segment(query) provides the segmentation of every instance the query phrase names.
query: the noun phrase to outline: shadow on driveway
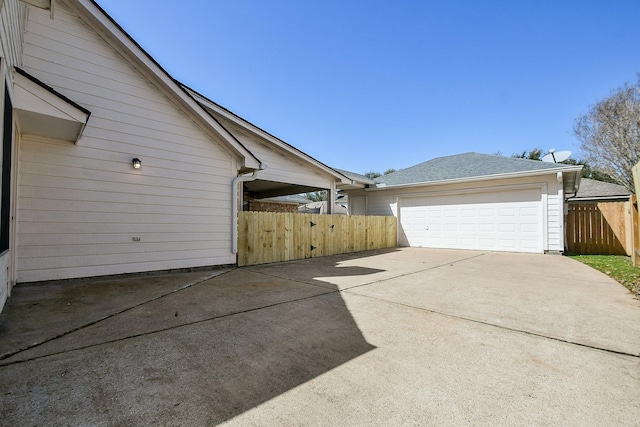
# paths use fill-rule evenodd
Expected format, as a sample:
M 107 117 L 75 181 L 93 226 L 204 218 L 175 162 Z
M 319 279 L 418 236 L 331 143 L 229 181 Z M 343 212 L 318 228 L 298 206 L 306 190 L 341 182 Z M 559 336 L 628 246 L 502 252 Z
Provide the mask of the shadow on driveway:
M 3 385 L 0 419 L 8 425 L 50 424 L 91 425 L 167 424 L 216 424 L 229 419 L 333 369 L 373 349 L 364 339 L 335 285 L 316 280 L 314 265 L 322 265 L 322 276 L 364 276 L 382 272 L 377 268 L 337 267 L 340 261 L 374 254 L 379 252 L 331 257 L 321 264 L 311 262 L 303 277 L 283 278 L 261 272 L 259 268 L 250 268 L 16 287 L 0 318 L 0 381 Z

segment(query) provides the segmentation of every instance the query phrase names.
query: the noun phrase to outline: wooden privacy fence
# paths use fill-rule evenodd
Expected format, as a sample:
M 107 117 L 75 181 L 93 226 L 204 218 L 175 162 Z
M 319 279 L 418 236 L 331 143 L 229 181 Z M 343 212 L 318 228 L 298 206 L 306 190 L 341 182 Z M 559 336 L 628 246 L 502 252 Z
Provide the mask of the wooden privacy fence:
M 577 202 L 568 204 L 568 213 L 566 226 L 567 251 L 572 254 L 611 255 L 627 255 L 633 253 L 629 206 L 629 202 Z
M 261 212 L 240 212 L 238 216 L 238 266 L 244 266 L 301 259 L 393 247 L 397 245 L 397 219 L 392 216 L 376 216 L 308 214 Z

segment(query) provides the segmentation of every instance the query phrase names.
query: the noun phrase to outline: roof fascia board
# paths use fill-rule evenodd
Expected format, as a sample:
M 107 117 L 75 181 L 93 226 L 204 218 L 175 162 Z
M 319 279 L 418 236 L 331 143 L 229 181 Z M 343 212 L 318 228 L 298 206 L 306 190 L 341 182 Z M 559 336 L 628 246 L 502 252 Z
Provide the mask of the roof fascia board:
M 183 86 L 198 102 L 215 113 L 220 115 L 236 124 L 242 128 L 266 140 L 285 151 L 308 163 L 323 170 L 323 171 L 332 175 L 336 178 L 343 184 L 353 184 L 352 180 L 346 176 L 310 156 L 294 147 L 235 114 L 187 86 Z
M 154 83 L 167 96 L 171 99 L 192 119 L 201 125 L 204 131 L 216 141 L 221 141 L 226 148 L 239 160 L 244 169 L 261 169 L 261 163 L 253 154 L 232 137 L 229 131 L 212 117 L 191 97 L 182 88 L 134 39 L 93 0 L 60 0 L 67 6 L 86 21 L 136 68 Z
M 381 191 L 390 189 L 403 188 L 419 187 L 427 185 L 431 186 L 452 184 L 459 183 L 484 181 L 500 179 L 538 176 L 550 174 L 555 174 L 558 172 L 578 172 L 582 170 L 582 165 L 566 167 L 524 172 L 514 172 L 501 174 L 482 176 L 435 181 L 429 181 L 417 183 L 393 185 L 388 185 L 380 187 L 373 187 L 365 188 L 365 191 Z
M 73 116 L 78 121 L 82 120 L 86 121 L 91 114 L 89 110 L 70 99 L 23 70 L 15 66 L 14 71 L 14 83 L 24 88 L 35 95 L 41 98 L 46 99 L 57 107 L 61 109 L 65 106 L 70 109 L 69 114 Z
M 39 118 L 35 120 L 40 124 L 30 130 L 35 134 L 54 138 L 66 140 L 77 143 L 83 132 L 89 119 L 91 112 L 19 68 L 15 68 L 13 77 L 15 98 L 14 105 L 19 117 L 24 114 Z M 39 127 L 48 121 L 50 127 Z M 26 116 L 22 116 L 26 122 L 30 121 Z
M 567 200 L 570 202 L 576 202 L 599 201 L 629 201 L 630 195 L 626 196 L 605 196 L 583 197 L 571 197 Z

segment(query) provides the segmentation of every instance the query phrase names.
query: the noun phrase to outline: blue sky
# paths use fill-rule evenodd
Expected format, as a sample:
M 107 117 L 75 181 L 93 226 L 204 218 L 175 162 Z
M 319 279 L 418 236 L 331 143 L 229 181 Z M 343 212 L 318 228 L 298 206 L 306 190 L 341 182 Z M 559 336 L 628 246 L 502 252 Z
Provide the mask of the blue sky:
M 179 2 L 143 0 L 96 0 L 146 51 L 152 55 L 172 76 L 262 128 L 330 166 L 361 173 L 404 168 L 436 157 L 472 151 L 508 155 L 537 147 L 573 151 L 579 157 L 578 143 L 572 132 L 574 119 L 622 84 L 635 81 L 640 68 L 640 4 L 635 0 L 582 1 L 512 0 L 499 1 L 327 0 L 186 0 Z

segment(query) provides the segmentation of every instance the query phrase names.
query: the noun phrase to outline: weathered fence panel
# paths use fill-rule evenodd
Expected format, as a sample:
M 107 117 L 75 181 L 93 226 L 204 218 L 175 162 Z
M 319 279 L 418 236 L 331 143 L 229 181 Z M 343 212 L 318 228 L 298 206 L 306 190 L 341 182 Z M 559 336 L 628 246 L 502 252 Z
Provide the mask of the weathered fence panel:
M 362 216 L 260 212 L 240 212 L 238 216 L 238 265 L 242 266 L 278 262 L 393 247 L 397 245 L 397 219 L 392 216 Z
M 568 208 L 566 235 L 568 252 L 572 254 L 595 255 L 626 255 L 631 253 L 632 249 L 629 226 L 630 219 L 629 202 L 582 202 L 580 203 L 569 203 Z

